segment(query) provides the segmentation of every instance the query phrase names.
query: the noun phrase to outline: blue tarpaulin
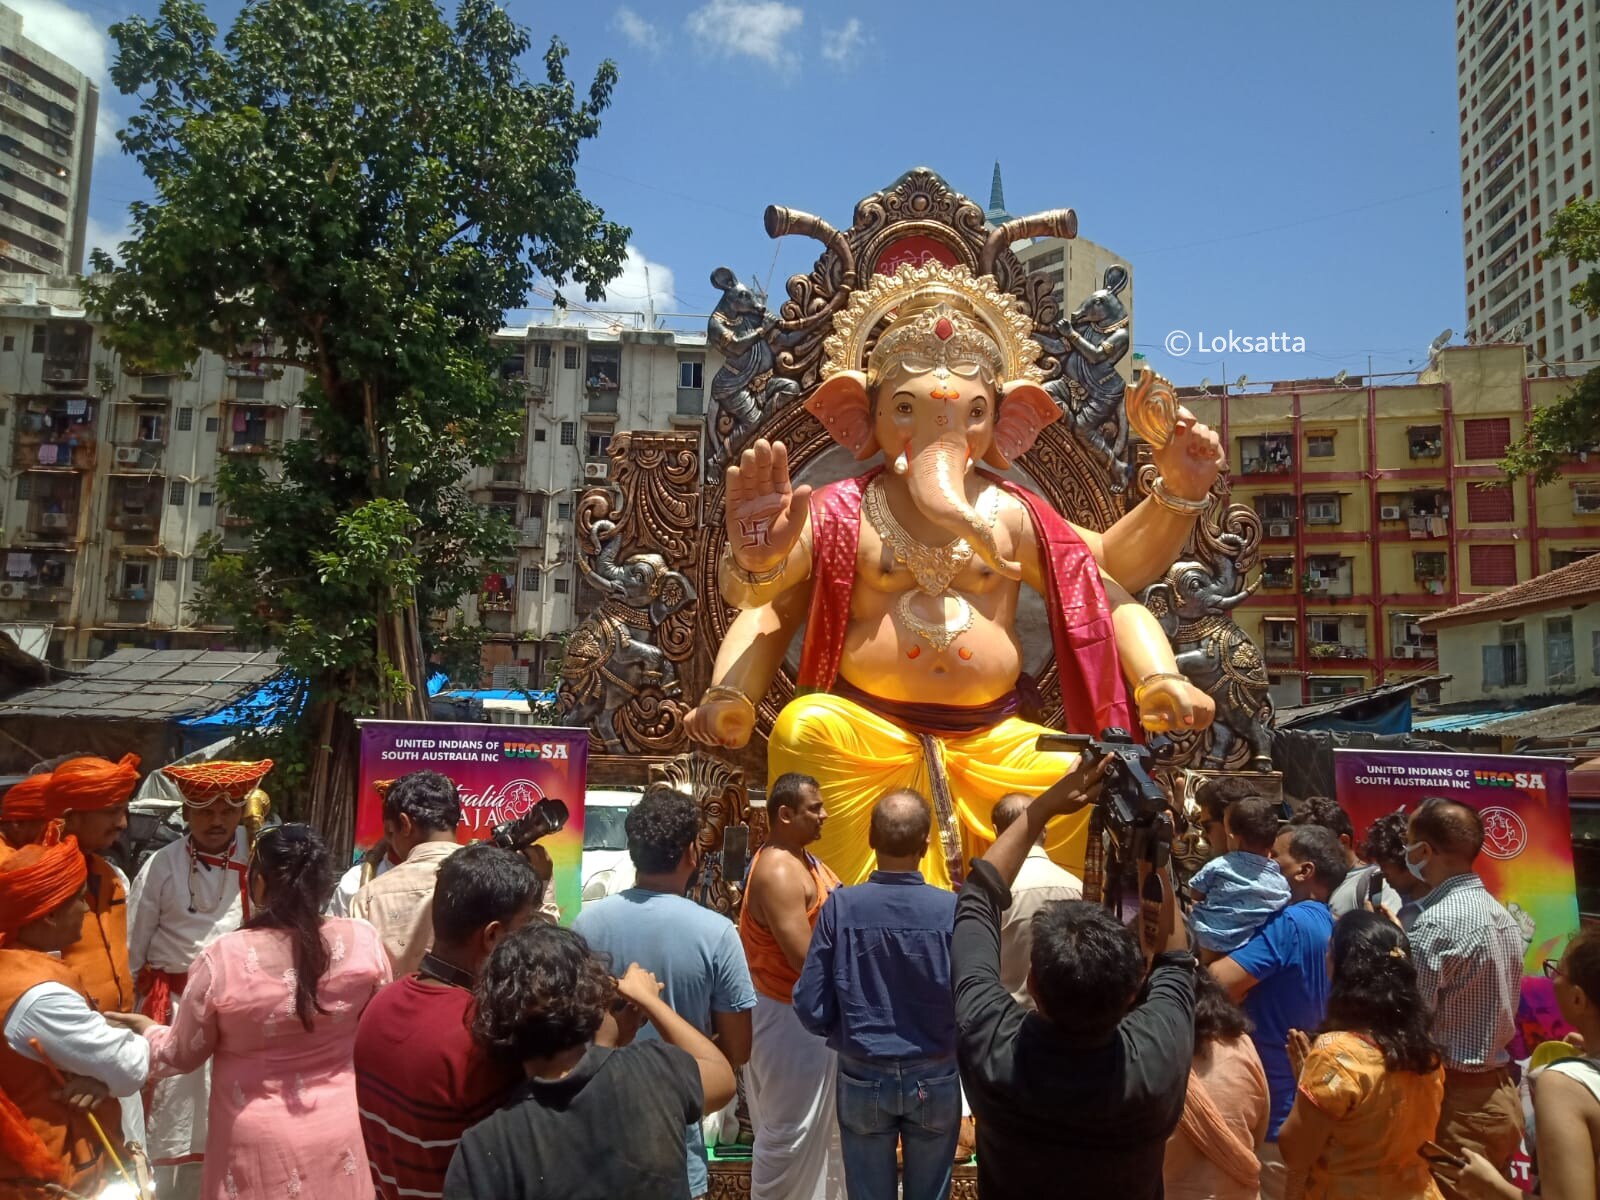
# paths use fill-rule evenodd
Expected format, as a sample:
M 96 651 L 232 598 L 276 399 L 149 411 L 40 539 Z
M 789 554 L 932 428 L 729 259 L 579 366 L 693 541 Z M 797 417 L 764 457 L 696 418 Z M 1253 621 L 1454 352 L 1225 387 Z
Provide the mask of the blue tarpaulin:
M 296 677 L 283 672 L 269 680 L 255 691 L 211 713 L 179 720 L 178 724 L 185 729 L 185 742 L 196 741 L 197 746 L 228 735 L 265 731 L 276 728 L 298 716 L 303 694 Z M 441 673 L 436 673 L 428 679 L 428 695 L 434 696 L 448 687 L 448 678 Z

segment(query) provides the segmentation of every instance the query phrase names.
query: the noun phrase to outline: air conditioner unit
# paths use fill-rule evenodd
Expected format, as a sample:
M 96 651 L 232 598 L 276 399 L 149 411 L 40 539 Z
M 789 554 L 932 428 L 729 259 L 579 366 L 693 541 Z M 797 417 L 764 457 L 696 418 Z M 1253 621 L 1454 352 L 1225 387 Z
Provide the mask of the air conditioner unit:
M 1397 659 L 1408 659 L 1413 657 L 1413 647 L 1408 644 L 1398 644 L 1393 647 L 1393 657 Z
M 1291 524 L 1287 521 L 1274 521 L 1267 524 L 1267 535 L 1270 537 L 1279 538 L 1291 536 Z
M 69 373 L 65 368 L 55 367 L 49 367 L 44 370 L 43 375 L 46 380 L 54 381 L 63 380 L 69 378 Z
M 1398 506 L 1384 506 L 1380 508 L 1380 520 L 1390 521 L 1400 520 L 1402 515 L 1401 510 Z
M 609 464 L 593 462 L 584 464 L 584 479 L 589 480 L 604 480 L 608 478 L 609 472 Z
M 2 580 L 0 584 L 0 600 L 14 600 L 24 598 L 27 592 L 26 585 L 20 581 L 10 580 Z
M 115 465 L 138 467 L 141 457 L 141 450 L 137 447 L 116 447 L 114 453 Z
M 45 513 L 40 516 L 39 524 L 41 529 L 50 530 L 65 530 L 67 526 L 67 515 L 63 513 Z

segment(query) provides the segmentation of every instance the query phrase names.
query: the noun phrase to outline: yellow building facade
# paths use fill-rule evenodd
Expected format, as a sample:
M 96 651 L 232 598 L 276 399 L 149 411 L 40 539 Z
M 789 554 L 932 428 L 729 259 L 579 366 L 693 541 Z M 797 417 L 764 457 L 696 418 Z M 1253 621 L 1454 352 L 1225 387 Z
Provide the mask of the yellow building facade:
M 1517 343 L 1443 348 L 1417 382 L 1393 386 L 1332 385 L 1330 381 L 1274 385 L 1272 391 L 1221 397 L 1183 388 L 1182 402 L 1220 433 L 1228 450 L 1234 502 L 1253 507 L 1264 523 L 1257 591 L 1233 615 L 1265 652 L 1275 702 L 1284 705 L 1313 701 L 1440 671 L 1437 634 L 1420 619 L 1600 551 L 1600 460 L 1572 463 L 1558 482 L 1536 490 L 1528 480 L 1508 486 L 1497 462 L 1521 434 L 1530 413 L 1574 387 L 1575 379 L 1528 378 L 1526 349 Z

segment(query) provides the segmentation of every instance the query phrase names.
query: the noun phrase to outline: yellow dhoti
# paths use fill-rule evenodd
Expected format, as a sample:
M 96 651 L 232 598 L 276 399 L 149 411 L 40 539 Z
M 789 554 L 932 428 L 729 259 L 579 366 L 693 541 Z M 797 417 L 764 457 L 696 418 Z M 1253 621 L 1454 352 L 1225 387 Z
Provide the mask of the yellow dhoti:
M 785 706 L 775 722 L 768 748 L 769 784 L 785 772 L 800 772 L 817 778 L 828 815 L 822 837 L 811 849 L 848 885 L 864 881 L 876 865 L 868 841 L 871 811 L 878 798 L 895 789 L 912 788 L 931 799 L 933 790 L 922 738 L 851 700 L 833 694 L 816 693 L 798 697 Z M 1036 739 L 1050 729 L 1012 716 L 981 732 L 932 738 L 935 752 L 943 767 L 963 843 L 963 861 L 981 853 L 994 840 L 991 812 L 996 802 L 1010 792 L 1037 795 L 1069 773 L 1078 759 L 1076 754 L 1035 750 Z M 1088 809 L 1052 823 L 1045 844 L 1053 860 L 1082 877 L 1089 815 Z M 952 884 L 937 828 L 920 868 L 927 881 L 947 888 Z

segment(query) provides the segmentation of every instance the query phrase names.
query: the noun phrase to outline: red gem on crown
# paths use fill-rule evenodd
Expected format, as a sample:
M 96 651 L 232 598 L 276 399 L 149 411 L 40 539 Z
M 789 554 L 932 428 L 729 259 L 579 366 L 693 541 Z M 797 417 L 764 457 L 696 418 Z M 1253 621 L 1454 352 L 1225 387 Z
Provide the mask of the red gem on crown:
M 935 334 L 941 341 L 948 340 L 955 332 L 953 324 L 949 318 L 945 317 L 940 317 L 936 322 L 934 329 Z

